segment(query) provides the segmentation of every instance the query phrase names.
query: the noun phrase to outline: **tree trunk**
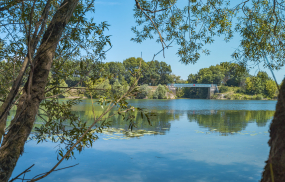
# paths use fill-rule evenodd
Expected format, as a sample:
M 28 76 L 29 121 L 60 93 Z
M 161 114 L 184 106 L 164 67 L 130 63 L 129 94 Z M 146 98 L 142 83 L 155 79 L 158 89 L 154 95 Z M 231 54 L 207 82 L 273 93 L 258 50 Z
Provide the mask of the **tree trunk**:
M 265 166 L 261 182 L 271 182 L 272 180 L 272 175 L 274 179 L 274 182 L 285 182 L 285 106 L 285 102 L 284 104 L 285 98 L 285 80 L 283 80 L 278 98 L 278 101 L 276 107 L 276 111 L 270 127 L 270 139 L 268 143 L 270 147 L 270 151 L 268 160 L 266 162 L 266 166 Z M 273 171 L 273 176 L 272 174 Z
M 61 37 L 62 33 L 72 14 L 79 0 L 65 0 L 59 9 L 55 14 L 43 37 L 41 44 L 38 50 L 34 60 L 34 65 L 35 65 L 32 76 L 29 79 L 25 85 L 25 87 L 17 108 L 16 114 L 12 122 L 12 126 L 5 137 L 2 143 L 0 150 L 0 181 L 5 182 L 9 180 L 16 164 L 18 159 L 23 152 L 25 143 L 32 130 L 38 110 L 40 103 L 44 98 L 45 94 L 45 88 L 47 83 L 48 77 L 49 72 L 51 67 L 56 47 Z M 30 79 L 32 79 L 31 85 L 28 84 Z

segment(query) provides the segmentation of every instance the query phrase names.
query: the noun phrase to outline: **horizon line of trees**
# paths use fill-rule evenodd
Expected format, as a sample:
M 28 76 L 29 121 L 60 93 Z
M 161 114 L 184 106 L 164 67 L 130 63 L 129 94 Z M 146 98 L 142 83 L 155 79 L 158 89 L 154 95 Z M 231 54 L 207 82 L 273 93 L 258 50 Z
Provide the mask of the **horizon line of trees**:
M 141 68 L 143 73 L 141 77 L 138 82 L 138 85 L 149 84 L 147 85 L 156 86 L 160 84 L 164 85 L 173 82 L 173 80 L 179 80 L 180 76 L 173 75 L 172 72 L 171 66 L 166 63 L 162 61 L 156 61 L 158 60 L 147 62 L 140 58 L 131 57 L 126 59 L 122 62 L 112 62 L 100 63 L 100 76 L 107 78 L 112 86 L 117 80 L 121 85 L 129 85 L 133 82 L 135 78 L 132 74 L 136 70 L 140 67 L 140 60 L 141 62 Z M 74 74 L 67 77 L 65 81 L 68 86 L 74 86 L 81 79 L 80 75 L 76 73 L 76 66 L 75 68 Z M 85 86 L 84 82 L 81 86 Z M 77 67 L 81 65 L 78 64 Z
M 256 76 L 250 75 L 248 70 L 245 66 L 235 63 L 223 62 L 214 66 L 213 65 L 207 68 L 202 68 L 195 74 L 189 74 L 188 79 L 184 80 L 179 76 L 172 74 L 171 66 L 162 61 L 146 62 L 140 58 L 130 57 L 121 62 L 112 62 L 100 63 L 100 75 L 106 78 L 99 78 L 95 84 L 88 81 L 83 82 L 80 86 L 85 86 L 89 85 L 93 88 L 97 87 L 100 89 L 108 90 L 114 94 L 120 95 L 126 92 L 130 84 L 134 81 L 134 77 L 131 73 L 138 69 L 141 60 L 141 67 L 143 71 L 143 75 L 138 82 L 140 94 L 138 94 L 135 98 L 139 99 L 146 98 L 166 98 L 162 96 L 157 97 L 154 93 L 150 94 L 150 90 L 146 86 L 152 86 L 165 85 L 169 83 L 203 83 L 207 84 L 211 83 L 220 86 L 220 91 L 224 92 L 228 91 L 227 86 L 234 87 L 240 87 L 237 92 L 252 95 L 257 95 L 257 94 L 272 98 L 276 95 L 277 88 L 275 82 L 269 77 L 267 73 L 263 71 L 259 71 Z M 206 98 L 208 92 L 207 88 L 177 88 L 176 93 L 177 97 L 192 98 Z M 76 72 L 77 67 L 81 66 L 78 64 L 73 66 L 74 74 L 67 77 L 64 84 L 64 80 L 59 81 L 61 85 L 71 87 L 81 79 Z M 104 90 L 92 92 L 94 97 L 99 97 L 104 94 Z M 168 92 L 163 90 L 162 92 Z

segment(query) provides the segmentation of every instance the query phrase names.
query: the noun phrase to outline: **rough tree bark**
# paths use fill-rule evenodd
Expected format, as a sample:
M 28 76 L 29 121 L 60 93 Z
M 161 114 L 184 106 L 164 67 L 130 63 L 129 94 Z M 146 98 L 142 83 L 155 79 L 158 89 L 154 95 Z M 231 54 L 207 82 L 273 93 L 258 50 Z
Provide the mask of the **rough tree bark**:
M 32 77 L 30 76 L 24 87 L 23 93 L 19 101 L 15 117 L 11 122 L 12 126 L 5 137 L 2 143 L 0 150 L 0 181 L 4 182 L 8 181 L 12 174 L 13 170 L 16 165 L 18 159 L 23 152 L 25 143 L 32 130 L 38 110 L 40 102 L 44 99 L 45 93 L 45 89 L 47 82 L 49 73 L 54 55 L 57 45 L 60 40 L 62 33 L 65 28 L 77 5 L 79 0 L 65 0 L 59 9 L 55 14 L 43 37 L 41 44 L 37 52 L 33 62 L 34 64 L 34 70 L 30 69 L 33 71 Z M 31 85 L 28 84 L 30 79 L 32 78 Z
M 268 143 L 270 147 L 270 151 L 268 159 L 266 162 L 266 167 L 265 165 L 264 170 L 261 182 L 269 182 L 273 181 L 271 176 L 273 176 L 274 180 L 274 182 L 285 182 L 285 106 L 284 108 L 285 104 L 283 101 L 285 101 L 285 80 L 283 80 L 278 98 L 278 101 L 276 107 L 276 111 L 274 117 L 270 126 L 270 139 Z M 273 175 L 272 174 L 272 170 L 273 171 Z M 271 164 L 272 168 L 270 166 Z

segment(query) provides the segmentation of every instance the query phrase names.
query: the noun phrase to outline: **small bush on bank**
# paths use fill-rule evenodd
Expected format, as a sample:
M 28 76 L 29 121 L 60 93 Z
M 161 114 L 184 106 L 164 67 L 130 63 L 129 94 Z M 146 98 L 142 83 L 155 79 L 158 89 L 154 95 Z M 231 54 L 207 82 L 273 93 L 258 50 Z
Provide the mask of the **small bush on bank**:
M 256 96 L 256 100 L 263 100 L 263 95 L 259 94 Z
M 229 94 L 228 94 L 224 96 L 226 97 L 224 98 L 231 99 L 232 99 L 232 96 Z
M 218 98 L 218 94 L 214 94 L 212 97 L 212 99 L 217 99 Z
M 233 94 L 233 99 L 236 100 L 240 100 L 241 99 L 241 95 L 239 94 Z
M 236 91 L 236 93 L 244 93 L 244 90 L 241 88 L 237 88 Z
M 148 99 L 153 99 L 153 92 L 150 91 L 147 96 Z
M 221 93 L 224 93 L 228 91 L 228 87 L 226 86 L 221 86 L 219 89 L 220 94 Z
M 141 85 L 138 90 L 138 92 L 136 96 L 136 99 L 143 99 L 147 97 L 151 89 L 149 88 L 147 84 L 143 84 L 145 85 Z
M 167 91 L 165 87 L 159 84 L 153 95 L 153 99 L 164 99 L 167 97 L 165 95 Z

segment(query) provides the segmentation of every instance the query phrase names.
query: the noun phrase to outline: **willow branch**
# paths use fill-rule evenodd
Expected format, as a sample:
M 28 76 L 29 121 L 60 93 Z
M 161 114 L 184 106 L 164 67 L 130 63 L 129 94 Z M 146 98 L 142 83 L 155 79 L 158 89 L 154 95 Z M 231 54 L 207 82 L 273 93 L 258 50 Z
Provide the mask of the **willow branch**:
M 163 9 L 153 11 L 148 9 L 142 8 L 140 8 L 140 6 L 137 0 L 136 0 L 136 4 L 138 8 L 143 10 L 146 11 L 151 12 L 149 13 L 154 13 L 162 11 L 164 11 L 171 8 L 176 2 L 176 0 L 172 3 L 174 4 L 172 4 L 168 7 Z
M 150 16 L 147 15 L 144 11 L 144 10 L 140 5 L 138 1 L 139 0 L 135 0 L 136 2 L 137 8 L 141 10 L 144 14 L 152 23 L 154 27 L 157 31 L 159 35 L 161 44 L 162 44 L 163 50 L 163 55 L 165 58 L 164 53 L 164 45 L 166 45 L 162 37 L 160 32 Z

